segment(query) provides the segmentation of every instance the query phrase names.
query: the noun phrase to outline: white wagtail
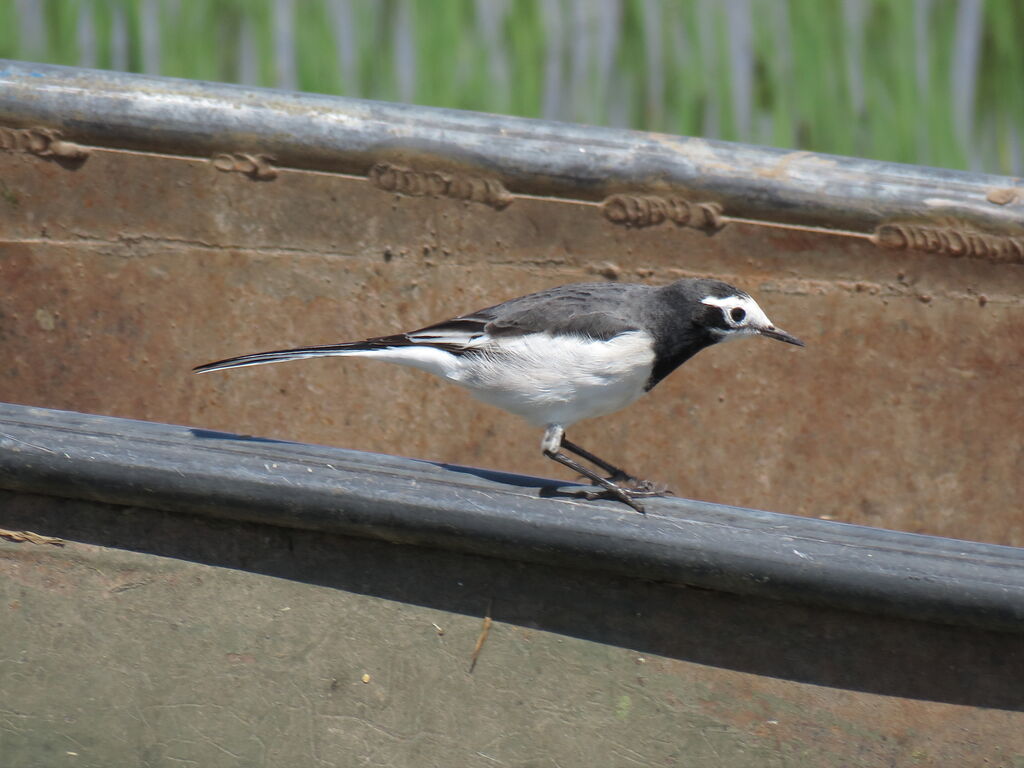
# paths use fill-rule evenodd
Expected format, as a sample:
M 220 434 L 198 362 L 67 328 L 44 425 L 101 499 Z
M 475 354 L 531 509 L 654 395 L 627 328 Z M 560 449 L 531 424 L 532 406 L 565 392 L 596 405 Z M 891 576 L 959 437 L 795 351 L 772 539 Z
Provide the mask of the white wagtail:
M 752 297 L 731 285 L 712 279 L 683 279 L 661 287 L 639 284 L 589 283 L 561 286 L 518 298 L 411 332 L 351 342 L 248 354 L 195 367 L 195 373 L 323 356 L 365 357 L 422 369 L 468 389 L 476 398 L 520 416 L 532 424 L 546 428 L 541 445 L 544 454 L 585 477 L 611 495 L 642 512 L 638 497 L 658 495 L 659 491 L 565 439 L 565 428 L 584 419 L 605 415 L 629 405 L 702 349 L 729 339 L 759 335 L 802 346 L 802 341 L 774 326 Z M 606 478 L 564 454 L 563 448 L 611 474 Z

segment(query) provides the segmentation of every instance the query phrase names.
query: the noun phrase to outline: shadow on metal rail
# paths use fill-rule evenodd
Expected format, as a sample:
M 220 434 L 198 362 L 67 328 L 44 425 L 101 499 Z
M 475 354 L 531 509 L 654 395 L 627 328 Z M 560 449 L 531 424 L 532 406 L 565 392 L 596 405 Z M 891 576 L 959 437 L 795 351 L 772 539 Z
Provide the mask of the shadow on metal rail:
M 660 500 L 645 517 L 611 503 L 539 498 L 536 490 L 553 482 L 494 472 L 188 428 L 2 404 L 0 419 L 0 527 L 234 569 L 467 615 L 490 614 L 495 620 L 696 663 L 807 683 L 902 697 L 1012 710 L 1024 710 L 1024 670 L 1017 660 L 1024 617 L 1024 550 L 937 538 L 674 499 Z

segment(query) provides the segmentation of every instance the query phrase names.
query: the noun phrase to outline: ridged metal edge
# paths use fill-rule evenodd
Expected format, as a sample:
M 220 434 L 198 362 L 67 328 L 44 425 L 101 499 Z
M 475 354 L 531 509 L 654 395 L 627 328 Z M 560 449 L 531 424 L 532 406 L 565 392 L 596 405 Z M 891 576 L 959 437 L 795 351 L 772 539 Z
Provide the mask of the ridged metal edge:
M 319 446 L 288 443 L 168 425 L 0 403 L 0 489 L 81 499 L 322 531 L 441 548 L 514 560 L 606 571 L 633 577 L 767 598 L 815 604 L 926 621 L 1024 632 L 1024 549 L 947 539 L 671 498 L 649 500 L 646 516 L 609 501 L 586 501 L 563 495 L 574 488 L 555 481 Z
M 90 145 L 222 158 L 272 158 L 275 166 L 370 175 L 375 164 L 383 162 L 447 180 L 446 173 L 469 173 L 472 179 L 492 180 L 515 194 L 543 195 L 595 201 L 623 192 L 690 195 L 708 204 L 723 204 L 728 216 L 863 232 L 894 222 L 970 225 L 988 233 L 1015 236 L 1024 231 L 1024 188 L 1019 179 L 716 141 L 442 109 L 113 72 L 0 60 L 0 125 L 60 130 L 66 140 Z

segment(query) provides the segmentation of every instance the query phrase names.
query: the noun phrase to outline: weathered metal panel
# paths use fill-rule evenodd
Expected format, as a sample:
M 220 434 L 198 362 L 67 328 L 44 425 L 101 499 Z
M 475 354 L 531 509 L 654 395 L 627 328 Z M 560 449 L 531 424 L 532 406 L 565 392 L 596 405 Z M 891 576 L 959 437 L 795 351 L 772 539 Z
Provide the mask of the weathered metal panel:
M 0 439 L 0 594 L 6 617 L 0 637 L 0 750 L 5 768 L 64 762 L 92 766 L 406 765 L 504 765 L 857 766 L 973 764 L 1015 766 L 1024 756 L 1024 669 L 1018 654 L 1024 611 L 1023 551 L 669 499 L 654 500 L 646 517 L 609 502 L 577 502 L 552 491 L 537 499 L 538 480 L 408 460 L 92 416 L 4 405 Z
M 3 400 L 181 423 L 536 473 L 554 471 L 538 453 L 538 432 L 423 374 L 365 362 L 333 360 L 246 370 L 195 379 L 187 374 L 193 364 L 238 353 L 394 332 L 550 285 L 588 279 L 668 281 L 681 275 L 717 275 L 753 291 L 776 321 L 809 341 L 805 351 L 750 341 L 704 352 L 628 411 L 577 427 L 573 438 L 688 497 L 1008 544 L 1024 544 L 1024 445 L 1020 439 L 1024 355 L 1017 331 L 1024 317 L 1022 264 L 880 248 L 860 237 L 733 223 L 713 236 L 668 224 L 641 229 L 616 226 L 587 203 L 520 197 L 502 211 L 479 203 L 387 193 L 364 179 L 283 169 L 269 182 L 219 170 L 208 160 L 95 148 L 77 165 L 16 151 L 0 152 L 0 277 L 7 288 L 2 327 L 7 363 L 0 387 Z M 887 165 L 882 187 L 904 172 L 943 200 L 956 193 L 967 214 L 993 180 Z M 22 94 L 26 78 L 7 75 L 0 87 Z M 1017 199 L 998 210 L 1019 220 L 1023 204 Z M 341 112 L 363 109 L 343 100 L 327 100 Z M 886 219 L 886 195 L 877 202 L 879 221 Z M 109 128 L 101 136 L 112 143 L 119 134 Z M 726 199 L 727 212 L 747 198 Z M 614 134 L 625 147 L 635 134 Z M 60 123 L 72 138 L 77 122 Z M 782 173 L 777 185 L 799 185 Z M 830 208 L 843 224 L 840 203 Z M 82 90 L 83 110 L 93 95 Z
M 804 351 L 750 341 L 701 354 L 628 411 L 577 428 L 572 438 L 690 498 L 1006 544 L 1024 544 L 1023 376 L 1024 196 L 1017 180 L 661 136 L 0 61 L 0 345 L 0 400 L 175 423 L 549 475 L 534 431 L 419 373 L 356 361 L 322 361 L 191 378 L 192 365 L 231 354 L 396 332 L 553 284 L 596 279 L 667 281 L 683 275 L 716 275 L 752 291 L 775 320 L 809 342 Z M 720 527 L 716 553 L 746 553 L 748 569 L 700 572 L 701 545 L 650 546 L 665 522 L 599 504 L 537 499 L 537 485 L 515 491 L 532 510 L 516 530 L 538 537 L 548 513 L 567 521 L 562 549 L 597 540 L 618 543 L 582 559 L 550 560 L 550 536 L 514 554 L 481 536 L 479 510 L 424 537 L 422 526 L 356 539 L 364 508 L 339 505 L 348 528 L 297 531 L 300 508 L 228 505 L 219 496 L 154 510 L 155 488 L 140 482 L 131 498 L 86 494 L 59 471 L 60 444 L 20 448 L 54 470 L 51 487 L 26 488 L 24 470 L 7 478 L 0 527 L 63 538 L 64 545 L 1 542 L 0 753 L 4 767 L 70 761 L 80 765 L 430 765 L 937 765 L 1024 762 L 1019 635 L 1000 633 L 1018 621 L 1011 554 L 984 562 L 985 579 L 945 581 L 922 564 L 916 571 L 875 570 L 861 534 L 818 577 L 785 554 L 769 526 Z M 901 615 L 891 593 L 843 576 L 868 573 L 914 587 Z M 237 455 L 251 482 L 274 478 L 254 442 Z M 976 545 L 944 541 L 938 563 L 981 562 Z M 495 622 L 472 676 L 468 664 L 488 604 Z M 703 586 L 701 590 L 638 580 L 637 560 L 661 564 L 646 577 Z M 452 503 L 496 494 L 468 483 L 452 485 Z M 954 620 L 935 606 L 967 608 L 969 627 L 909 619 Z M 8 425 L 3 450 L 35 439 Z M 756 582 L 772 566 L 797 581 Z M 664 507 L 697 515 L 698 505 L 666 500 Z
M 0 488 L 317 530 L 533 562 L 595 569 L 666 583 L 938 622 L 1024 632 L 1024 549 L 946 539 L 672 498 L 649 499 L 645 516 L 615 501 L 579 498 L 580 485 L 477 469 L 106 417 L 0 404 Z
M 321 533 L 3 492 L 0 528 L 32 528 L 65 539 L 64 546 L 0 542 L 0 603 L 6 616 L 0 638 L 0 748 L 5 768 L 68 764 L 101 768 L 195 764 L 209 768 L 267 766 L 532 766 L 659 765 L 696 767 L 963 765 L 1016 766 L 1024 757 L 1020 636 L 873 617 L 616 577 Z M 472 674 L 469 663 L 488 609 L 494 621 Z
M 0 121 L 17 128 L 67 131 L 64 139 L 109 147 L 214 158 L 219 168 L 238 170 L 258 179 L 275 179 L 274 165 L 371 177 L 384 187 L 484 201 L 500 209 L 514 200 L 503 192 L 598 201 L 614 192 L 664 194 L 674 190 L 706 195 L 709 200 L 728 203 L 728 215 L 854 229 L 874 227 L 888 219 L 927 222 L 950 216 L 1020 234 L 1021 184 L 1009 178 L 746 145 L 736 143 L 336 97 L 0 60 Z M 51 136 L 38 134 L 8 140 L 49 149 Z M 56 144 L 52 153 L 69 160 L 76 157 L 75 145 Z M 412 176 L 372 168 L 381 163 L 412 167 Z M 475 184 L 474 180 L 491 179 L 498 186 Z

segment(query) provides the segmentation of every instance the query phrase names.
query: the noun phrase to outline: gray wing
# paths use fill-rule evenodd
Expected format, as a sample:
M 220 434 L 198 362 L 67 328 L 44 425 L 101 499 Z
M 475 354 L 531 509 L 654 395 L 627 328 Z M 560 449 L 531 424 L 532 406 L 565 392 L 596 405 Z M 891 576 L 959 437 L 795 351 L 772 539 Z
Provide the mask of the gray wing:
M 407 333 L 337 344 L 279 350 L 239 356 L 201 365 L 192 370 L 197 373 L 231 368 L 371 350 L 423 345 L 436 347 L 457 355 L 483 351 L 489 339 L 541 332 L 606 340 L 625 332 L 642 329 L 635 301 L 653 289 L 641 284 L 591 283 L 562 286 L 522 297 Z
M 607 283 L 588 283 L 562 286 L 521 297 L 405 334 L 410 342 L 444 345 L 452 352 L 455 346 L 470 352 L 488 337 L 514 336 L 542 332 L 606 340 L 625 332 L 642 329 L 636 302 L 653 288 L 644 285 Z

